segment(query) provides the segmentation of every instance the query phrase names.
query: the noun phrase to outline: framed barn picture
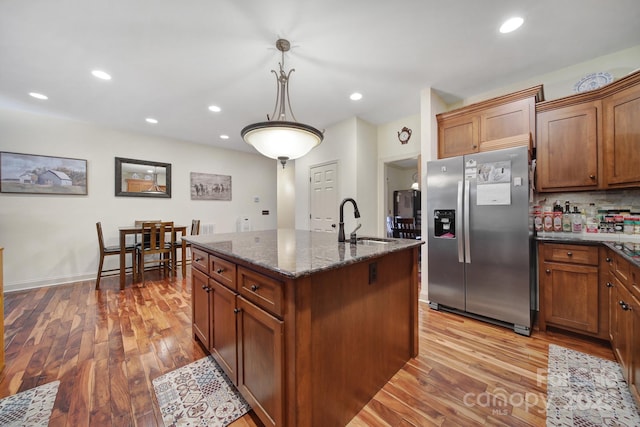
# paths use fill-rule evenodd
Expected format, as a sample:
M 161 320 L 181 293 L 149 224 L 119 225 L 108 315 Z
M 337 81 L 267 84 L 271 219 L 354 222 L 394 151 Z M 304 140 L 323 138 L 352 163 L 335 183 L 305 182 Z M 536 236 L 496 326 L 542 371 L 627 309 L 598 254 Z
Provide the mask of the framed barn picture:
M 80 159 L 7 152 L 0 152 L 0 192 L 5 193 L 74 195 L 87 195 L 87 160 Z

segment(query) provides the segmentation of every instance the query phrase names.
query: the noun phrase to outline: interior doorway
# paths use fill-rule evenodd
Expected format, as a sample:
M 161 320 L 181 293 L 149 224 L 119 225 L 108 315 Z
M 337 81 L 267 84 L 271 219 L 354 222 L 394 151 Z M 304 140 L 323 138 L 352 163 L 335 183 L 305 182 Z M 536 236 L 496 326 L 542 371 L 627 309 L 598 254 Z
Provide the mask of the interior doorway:
M 413 193 L 413 190 L 420 191 L 420 156 L 388 161 L 384 163 L 384 200 L 383 204 L 384 208 L 383 217 L 385 222 L 384 227 L 386 235 L 392 234 L 390 229 L 395 216 L 400 216 L 405 217 L 409 216 L 413 217 L 418 225 L 421 221 L 420 210 L 420 206 L 410 207 L 408 210 L 414 210 L 413 214 L 407 213 L 407 203 L 411 203 L 407 195 Z

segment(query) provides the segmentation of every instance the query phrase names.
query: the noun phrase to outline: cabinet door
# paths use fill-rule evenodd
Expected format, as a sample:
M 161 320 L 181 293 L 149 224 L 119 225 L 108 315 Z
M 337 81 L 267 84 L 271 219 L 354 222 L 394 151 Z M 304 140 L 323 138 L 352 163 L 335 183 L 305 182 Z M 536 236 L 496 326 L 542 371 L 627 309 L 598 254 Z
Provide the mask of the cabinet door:
M 636 186 L 640 185 L 640 136 L 640 85 L 636 85 L 619 92 L 604 99 L 603 103 L 604 111 L 604 156 L 605 178 L 607 186 L 616 188 Z
M 543 314 L 547 323 L 571 328 L 578 331 L 593 333 L 598 333 L 598 268 L 594 266 L 589 266 L 544 262 L 544 276 L 541 280 L 541 286 L 544 286 L 543 292 Z
M 584 104 L 576 105 L 538 113 L 537 118 L 537 177 L 538 191 L 550 191 L 560 189 L 577 189 L 581 190 L 596 189 L 599 183 L 598 176 L 598 141 L 600 101 L 595 101 Z
M 532 119 L 531 114 L 534 107 L 534 102 L 533 98 L 528 98 L 487 109 L 480 114 L 480 145 L 482 146 L 485 142 L 502 139 L 524 134 L 529 135 L 533 126 L 531 123 Z
M 621 366 L 625 380 L 630 384 L 630 362 L 633 324 L 632 305 L 632 298 L 626 288 L 617 281 L 616 286 L 617 303 L 615 308 L 611 307 L 617 311 L 616 318 L 616 331 L 615 340 L 612 344 L 613 349 L 617 359 Z
M 192 269 L 192 328 L 195 338 L 199 339 L 206 349 L 210 349 L 210 305 L 209 301 L 210 295 L 210 289 L 208 285 L 208 276 L 195 269 Z
M 211 314 L 212 318 L 211 341 L 211 346 L 210 351 L 212 355 L 236 386 L 238 382 L 237 371 L 237 351 L 236 300 L 237 294 L 214 280 L 210 278 L 211 298 Z
M 479 152 L 479 117 L 476 115 L 464 115 L 461 116 L 439 121 L 438 126 L 438 158 L 444 158 Z
M 632 295 L 631 300 L 631 309 L 630 314 L 631 318 L 631 327 L 630 336 L 632 340 L 630 351 L 630 366 L 629 371 L 630 377 L 629 379 L 630 389 L 636 401 L 640 404 L 640 301 Z
M 283 426 L 284 402 L 284 383 L 283 322 L 241 297 L 237 298 L 239 310 L 238 316 L 238 386 L 247 401 L 263 423 L 268 426 Z

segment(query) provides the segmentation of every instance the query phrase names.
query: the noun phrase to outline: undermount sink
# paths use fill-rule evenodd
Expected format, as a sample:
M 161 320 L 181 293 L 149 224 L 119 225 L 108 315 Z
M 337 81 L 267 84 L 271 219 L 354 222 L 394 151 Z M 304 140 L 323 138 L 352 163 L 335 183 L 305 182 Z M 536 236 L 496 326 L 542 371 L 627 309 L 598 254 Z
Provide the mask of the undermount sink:
M 368 245 L 384 245 L 392 243 L 393 241 L 392 239 L 388 239 L 375 237 L 358 237 L 357 240 L 357 244 Z

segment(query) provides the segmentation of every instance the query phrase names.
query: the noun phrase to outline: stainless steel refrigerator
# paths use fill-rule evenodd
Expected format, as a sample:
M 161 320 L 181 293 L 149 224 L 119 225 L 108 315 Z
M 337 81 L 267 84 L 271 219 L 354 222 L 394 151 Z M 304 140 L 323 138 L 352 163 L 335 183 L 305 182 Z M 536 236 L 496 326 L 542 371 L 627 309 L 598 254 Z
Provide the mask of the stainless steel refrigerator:
M 530 335 L 532 323 L 532 302 L 534 298 L 532 259 L 532 230 L 529 213 L 529 163 L 527 147 L 519 147 L 427 162 L 427 192 L 428 251 L 428 295 L 431 308 L 452 311 L 511 327 L 519 334 Z

